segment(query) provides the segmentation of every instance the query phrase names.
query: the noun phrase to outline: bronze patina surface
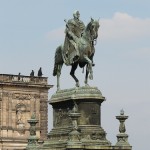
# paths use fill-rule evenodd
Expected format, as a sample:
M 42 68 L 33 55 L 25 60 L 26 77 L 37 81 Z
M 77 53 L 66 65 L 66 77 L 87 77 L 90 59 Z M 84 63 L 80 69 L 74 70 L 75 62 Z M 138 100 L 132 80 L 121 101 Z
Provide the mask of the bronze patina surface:
M 61 70 L 64 63 L 68 66 L 70 65 L 71 67 L 70 75 L 72 76 L 76 83 L 76 87 L 80 86 L 78 78 L 75 75 L 75 71 L 79 65 L 82 68 L 86 67 L 85 84 L 86 85 L 88 85 L 88 78 L 93 80 L 93 71 L 92 67 L 94 66 L 93 62 L 93 58 L 95 51 L 95 45 L 98 35 L 98 30 L 100 26 L 99 21 L 100 20 L 95 20 L 91 18 L 90 22 L 85 26 L 83 22 L 79 19 L 80 15 L 79 11 L 77 11 L 73 14 L 74 18 L 73 19 L 69 19 L 66 23 L 66 27 L 65 31 L 66 35 L 65 37 L 64 44 L 59 46 L 56 48 L 54 66 L 53 75 L 58 77 L 57 78 L 57 90 L 60 90 L 60 80 Z

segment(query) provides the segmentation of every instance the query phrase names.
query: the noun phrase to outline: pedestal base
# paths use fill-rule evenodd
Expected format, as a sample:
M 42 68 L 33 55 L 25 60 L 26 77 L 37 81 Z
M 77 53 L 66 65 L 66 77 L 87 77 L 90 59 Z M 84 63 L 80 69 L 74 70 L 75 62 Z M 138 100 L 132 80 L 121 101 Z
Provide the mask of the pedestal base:
M 106 133 L 102 127 L 101 126 L 101 104 L 105 99 L 100 91 L 97 87 L 90 87 L 86 86 L 84 87 L 74 88 L 65 90 L 61 90 L 57 92 L 51 98 L 50 103 L 53 107 L 53 123 L 54 127 L 53 128 L 48 135 L 48 140 L 44 143 L 42 148 L 40 149 L 43 150 L 45 149 L 50 150 L 108 150 L 115 149 L 122 150 L 122 149 L 118 149 L 118 147 L 113 146 L 112 147 L 110 142 L 106 139 Z M 76 133 L 74 133 L 74 126 L 70 117 L 74 118 L 70 114 L 74 115 L 73 114 L 73 109 L 76 104 L 77 110 L 76 114 L 77 113 L 81 113 L 79 114 L 81 115 L 76 118 L 77 126 Z M 125 149 L 123 148 L 123 150 L 132 150 L 130 149 Z

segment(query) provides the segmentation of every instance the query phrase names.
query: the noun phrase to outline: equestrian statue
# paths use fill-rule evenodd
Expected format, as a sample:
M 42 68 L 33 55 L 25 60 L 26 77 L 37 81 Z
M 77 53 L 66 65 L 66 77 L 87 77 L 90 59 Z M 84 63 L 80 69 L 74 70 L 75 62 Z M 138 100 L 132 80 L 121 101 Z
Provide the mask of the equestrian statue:
M 82 68 L 84 68 L 86 66 L 85 85 L 88 85 L 88 76 L 92 81 L 93 77 L 93 73 L 92 68 L 95 64 L 93 62 L 93 57 L 95 52 L 95 48 L 94 46 L 98 37 L 99 21 L 91 18 L 90 22 L 89 22 L 86 27 L 83 22 L 79 19 L 80 15 L 79 11 L 75 11 L 73 15 L 73 19 L 71 19 L 67 21 L 65 19 L 66 25 L 65 34 L 66 34 L 64 42 L 64 44 L 57 47 L 55 54 L 55 60 L 54 65 L 53 76 L 57 76 L 57 90 L 61 89 L 60 88 L 60 79 L 61 71 L 63 64 L 64 64 L 71 67 L 70 75 L 72 76 L 76 83 L 76 87 L 78 87 L 80 86 L 79 81 L 75 75 L 75 70 L 77 69 L 78 65 Z

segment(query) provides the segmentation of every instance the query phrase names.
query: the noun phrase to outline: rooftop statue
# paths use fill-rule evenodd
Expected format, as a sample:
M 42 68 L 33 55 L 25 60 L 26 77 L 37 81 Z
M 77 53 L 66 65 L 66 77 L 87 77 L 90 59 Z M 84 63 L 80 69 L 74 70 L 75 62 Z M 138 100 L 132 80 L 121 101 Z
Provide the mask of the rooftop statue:
M 93 75 L 92 66 L 94 66 L 93 62 L 93 58 L 95 51 L 94 44 L 97 39 L 98 35 L 98 30 L 100 25 L 98 20 L 95 20 L 91 18 L 90 22 L 89 22 L 86 27 L 83 22 L 79 19 L 80 15 L 79 11 L 75 11 L 73 15 L 75 17 L 74 18 L 67 21 L 65 19 L 66 23 L 66 28 L 65 32 L 66 34 L 64 42 L 64 44 L 57 47 L 55 54 L 55 60 L 53 74 L 55 76 L 57 76 L 57 90 L 61 89 L 60 88 L 60 85 L 59 78 L 60 80 L 61 70 L 64 62 L 66 66 L 72 66 L 71 69 L 70 75 L 73 77 L 76 83 L 76 86 L 79 87 L 79 81 L 75 75 L 75 71 L 79 65 L 82 69 L 85 65 L 86 67 L 85 84 L 88 85 L 88 77 L 91 79 L 93 79 Z
M 38 77 L 42 77 L 43 73 L 42 72 L 42 68 L 40 66 L 40 69 L 38 71 Z

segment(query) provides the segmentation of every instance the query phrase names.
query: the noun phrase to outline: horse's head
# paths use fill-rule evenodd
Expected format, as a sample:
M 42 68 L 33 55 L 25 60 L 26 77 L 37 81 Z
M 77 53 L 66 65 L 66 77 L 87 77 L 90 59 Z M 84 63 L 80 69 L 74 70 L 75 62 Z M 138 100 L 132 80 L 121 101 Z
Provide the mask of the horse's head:
M 91 18 L 91 20 L 88 24 L 86 28 L 86 30 L 88 30 L 89 31 L 91 36 L 91 40 L 96 40 L 98 36 L 98 30 L 100 26 L 99 24 L 99 20 L 95 20 Z

